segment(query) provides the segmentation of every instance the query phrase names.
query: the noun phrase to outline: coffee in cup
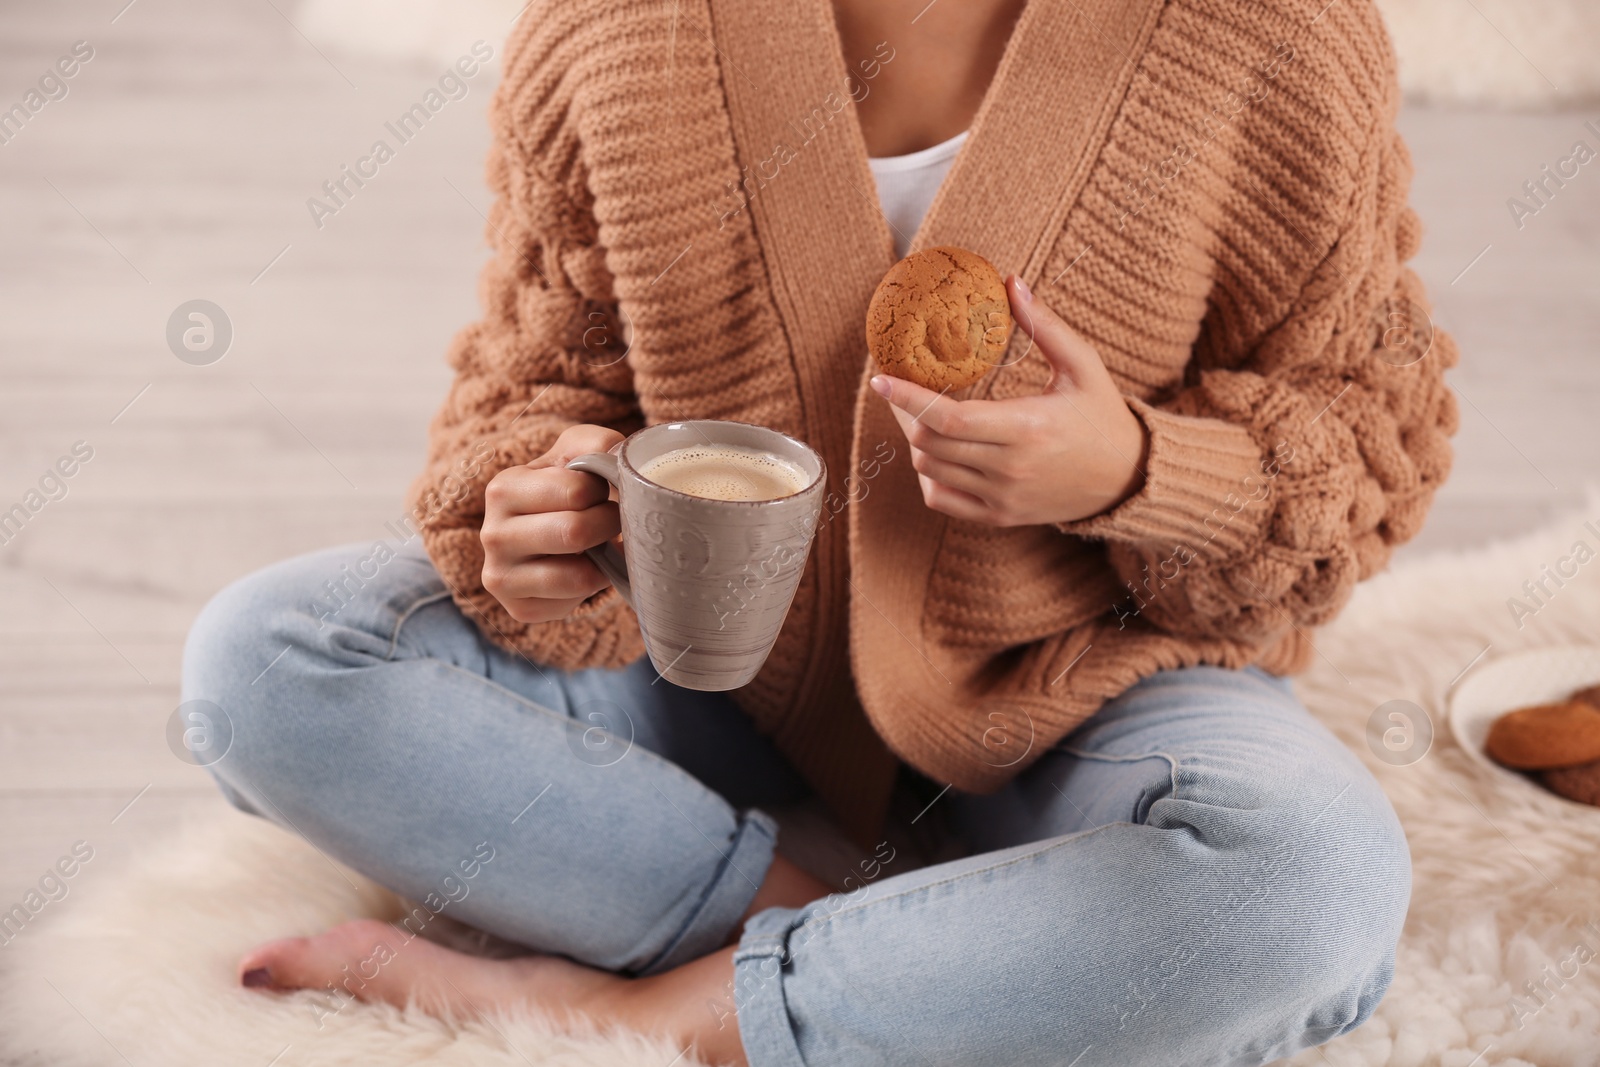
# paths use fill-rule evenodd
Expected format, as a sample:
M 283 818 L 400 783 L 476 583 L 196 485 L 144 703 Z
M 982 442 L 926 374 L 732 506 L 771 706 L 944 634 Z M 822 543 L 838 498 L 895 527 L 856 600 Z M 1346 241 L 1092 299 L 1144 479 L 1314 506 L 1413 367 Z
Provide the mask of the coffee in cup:
M 827 474 L 823 459 L 805 443 L 770 429 L 727 421 L 697 420 L 654 425 L 636 432 L 606 452 L 575 457 L 566 466 L 604 478 L 617 491 L 626 555 L 614 541 L 589 550 L 589 556 L 635 610 L 648 656 L 663 679 L 686 688 L 710 691 L 735 689 L 753 679 L 770 653 L 795 595 L 819 522 Z
M 770 452 L 717 444 L 701 444 L 672 450 L 641 464 L 638 471 L 645 479 L 668 489 L 706 499 L 732 501 L 766 501 L 791 496 L 806 488 L 812 479 L 795 465 Z

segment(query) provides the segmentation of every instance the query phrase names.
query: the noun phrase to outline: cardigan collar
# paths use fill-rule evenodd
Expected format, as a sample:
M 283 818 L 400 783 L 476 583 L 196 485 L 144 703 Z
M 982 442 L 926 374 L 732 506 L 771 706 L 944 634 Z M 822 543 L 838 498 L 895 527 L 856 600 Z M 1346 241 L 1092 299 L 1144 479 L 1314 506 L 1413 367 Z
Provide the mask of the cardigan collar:
M 962 150 L 912 241 L 912 248 L 949 243 L 978 250 L 1005 272 L 1036 280 L 1046 251 L 1041 238 L 1059 230 L 1126 90 L 1166 0 L 1034 0 L 1024 8 Z M 893 261 L 891 233 L 881 211 L 851 93 L 871 86 L 860 63 L 847 63 L 829 0 L 792 0 L 784 4 L 757 4 L 747 0 L 708 0 L 722 77 L 758 236 L 771 269 L 774 257 L 830 266 L 828 304 L 861 302 L 855 288 L 857 271 L 871 272 L 873 285 Z M 1053 135 L 1040 139 L 1040 113 L 1052 116 Z

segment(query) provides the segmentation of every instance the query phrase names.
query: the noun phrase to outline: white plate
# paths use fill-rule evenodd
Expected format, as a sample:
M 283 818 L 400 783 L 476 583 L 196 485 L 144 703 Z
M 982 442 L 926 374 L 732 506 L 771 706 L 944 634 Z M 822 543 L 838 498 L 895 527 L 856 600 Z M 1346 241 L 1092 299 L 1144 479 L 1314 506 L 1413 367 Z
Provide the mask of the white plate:
M 1563 700 L 1576 690 L 1600 683 L 1600 647 L 1575 646 L 1532 650 L 1491 660 L 1474 669 L 1456 688 L 1450 698 L 1449 717 L 1452 733 L 1467 754 L 1499 775 L 1552 797 L 1558 797 L 1527 775 L 1502 766 L 1486 755 L 1482 748 L 1491 724 L 1502 714 L 1518 708 Z

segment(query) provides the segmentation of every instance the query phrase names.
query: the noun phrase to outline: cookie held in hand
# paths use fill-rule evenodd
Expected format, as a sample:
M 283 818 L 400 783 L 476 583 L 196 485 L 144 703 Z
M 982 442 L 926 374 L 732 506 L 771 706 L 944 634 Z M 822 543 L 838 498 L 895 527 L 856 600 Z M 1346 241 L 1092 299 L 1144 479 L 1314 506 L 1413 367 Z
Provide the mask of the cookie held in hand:
M 1584 701 L 1569 700 L 1559 703 L 1523 708 L 1506 713 L 1494 721 L 1485 740 L 1485 752 L 1502 765 L 1521 770 L 1541 770 L 1570 767 L 1600 760 L 1600 709 Z
M 868 349 L 884 373 L 939 391 L 960 389 L 979 380 L 992 367 L 1000 363 L 1014 327 L 1003 277 L 987 259 L 966 249 L 944 246 L 917 251 L 899 261 L 887 272 L 874 293 L 865 318 Z

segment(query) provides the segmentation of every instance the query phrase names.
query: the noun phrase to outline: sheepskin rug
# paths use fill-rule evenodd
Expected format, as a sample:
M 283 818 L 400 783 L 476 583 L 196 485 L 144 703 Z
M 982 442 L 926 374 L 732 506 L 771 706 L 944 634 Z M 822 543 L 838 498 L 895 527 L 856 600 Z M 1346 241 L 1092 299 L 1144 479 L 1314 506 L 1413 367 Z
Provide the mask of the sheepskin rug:
M 1600 98 L 1600 4 L 1593 0 L 1377 0 L 1391 31 L 1399 61 L 1402 86 L 1408 97 L 1429 102 L 1530 108 Z M 526 0 L 302 0 L 296 19 L 299 28 L 320 46 L 349 53 L 449 64 L 473 41 L 481 38 L 498 49 Z M 1325 0 L 1307 0 L 1308 18 L 1316 13 Z
M 1530 615 L 1507 606 L 1523 589 L 1581 541 L 1600 547 L 1584 522 L 1600 520 L 1598 501 L 1581 513 L 1526 538 L 1480 550 L 1413 559 L 1361 587 L 1337 622 L 1314 635 L 1319 658 L 1298 684 L 1309 705 L 1372 767 L 1401 814 L 1415 859 L 1414 893 L 1393 987 L 1371 1021 L 1357 1032 L 1287 1061 L 1295 1067 L 1594 1067 L 1600 1055 L 1600 812 L 1560 800 L 1482 767 L 1455 745 L 1446 718 L 1448 694 L 1460 676 L 1522 649 L 1600 643 L 1600 563 L 1586 563 Z M 360 916 L 395 917 L 397 900 L 261 820 L 228 813 L 171 842 L 122 878 L 85 886 L 75 906 L 12 944 L 0 959 L 0 1045 L 21 1067 L 388 1067 L 423 1063 L 445 1067 L 663 1067 L 694 1062 L 679 1049 L 635 1035 L 560 1037 L 536 1018 L 510 1017 L 452 1025 L 385 1007 L 353 1004 L 321 1020 L 312 993 L 279 998 L 249 994 L 234 983 L 234 962 L 251 944 Z M 1424 756 L 1403 766 L 1380 760 L 1370 734 L 1374 710 L 1393 700 L 1412 701 L 1432 723 L 1433 739 Z

